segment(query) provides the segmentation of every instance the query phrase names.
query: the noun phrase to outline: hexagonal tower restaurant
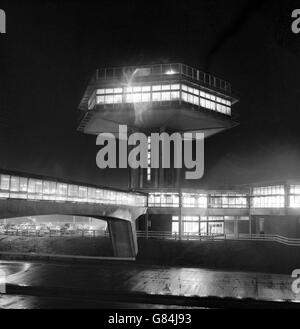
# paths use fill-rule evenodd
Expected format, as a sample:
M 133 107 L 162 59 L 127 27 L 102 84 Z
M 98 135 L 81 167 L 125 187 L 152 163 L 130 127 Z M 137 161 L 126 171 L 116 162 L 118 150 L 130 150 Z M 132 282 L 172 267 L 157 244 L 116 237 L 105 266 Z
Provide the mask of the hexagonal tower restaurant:
M 181 63 L 162 64 L 97 69 L 89 83 L 79 106 L 81 116 L 78 130 L 88 134 L 96 135 L 103 132 L 113 133 L 118 139 L 119 125 L 127 125 L 128 133 L 137 132 L 142 132 L 149 136 L 153 132 L 181 133 L 188 132 L 200 132 L 204 133 L 205 138 L 237 125 L 233 118 L 231 106 L 238 101 L 232 96 L 230 83 L 211 75 Z M 172 188 L 179 187 L 181 170 L 172 168 L 166 169 L 161 166 L 156 169 L 150 168 L 150 147 L 148 147 L 148 156 L 149 168 L 130 170 L 129 188 L 133 189 L 156 188 Z

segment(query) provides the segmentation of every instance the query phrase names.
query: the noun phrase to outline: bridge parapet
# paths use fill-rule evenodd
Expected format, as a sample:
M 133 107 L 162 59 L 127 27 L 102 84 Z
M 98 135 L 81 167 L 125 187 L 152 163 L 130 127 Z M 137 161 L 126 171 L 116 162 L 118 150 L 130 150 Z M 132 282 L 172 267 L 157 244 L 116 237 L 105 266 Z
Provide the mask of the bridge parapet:
M 94 185 L 72 182 L 64 180 L 60 180 L 53 178 L 14 172 L 7 172 L 0 171 L 0 199 L 19 199 L 44 201 L 67 202 L 112 205 L 121 205 L 135 207 L 147 207 L 147 198 L 145 194 L 136 192 L 130 192 L 117 189 Z

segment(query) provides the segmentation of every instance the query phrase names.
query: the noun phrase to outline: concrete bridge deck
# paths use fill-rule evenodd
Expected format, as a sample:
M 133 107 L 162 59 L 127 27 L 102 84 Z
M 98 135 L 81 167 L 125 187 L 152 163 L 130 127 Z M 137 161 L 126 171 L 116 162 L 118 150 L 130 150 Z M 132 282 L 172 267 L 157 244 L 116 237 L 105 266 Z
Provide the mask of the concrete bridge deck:
M 40 176 L 0 170 L 0 218 L 9 218 L 29 216 L 48 215 L 71 215 L 76 216 L 91 217 L 107 221 L 115 257 L 135 257 L 138 251 L 136 236 L 135 220 L 141 215 L 145 213 L 147 208 L 147 198 L 143 193 L 128 192 L 120 190 L 92 185 L 84 184 Z

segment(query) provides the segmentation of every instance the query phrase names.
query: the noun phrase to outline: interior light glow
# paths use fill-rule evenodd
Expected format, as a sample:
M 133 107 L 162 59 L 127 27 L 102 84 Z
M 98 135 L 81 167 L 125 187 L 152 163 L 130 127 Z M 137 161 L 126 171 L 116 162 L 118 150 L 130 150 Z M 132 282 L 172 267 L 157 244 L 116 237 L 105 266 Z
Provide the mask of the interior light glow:
M 170 75 L 176 74 L 176 72 L 174 70 L 170 69 L 171 70 L 167 70 L 165 73 L 165 74 Z

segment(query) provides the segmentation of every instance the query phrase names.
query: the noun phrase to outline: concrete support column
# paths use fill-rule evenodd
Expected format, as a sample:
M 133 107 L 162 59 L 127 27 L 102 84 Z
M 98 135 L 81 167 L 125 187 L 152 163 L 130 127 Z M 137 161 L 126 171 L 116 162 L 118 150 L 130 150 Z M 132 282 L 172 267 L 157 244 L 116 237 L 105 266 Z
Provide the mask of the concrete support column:
M 136 232 L 134 223 L 124 220 L 113 220 L 108 220 L 108 227 L 112 244 L 114 255 L 115 257 L 134 258 L 136 257 L 138 250 Z

